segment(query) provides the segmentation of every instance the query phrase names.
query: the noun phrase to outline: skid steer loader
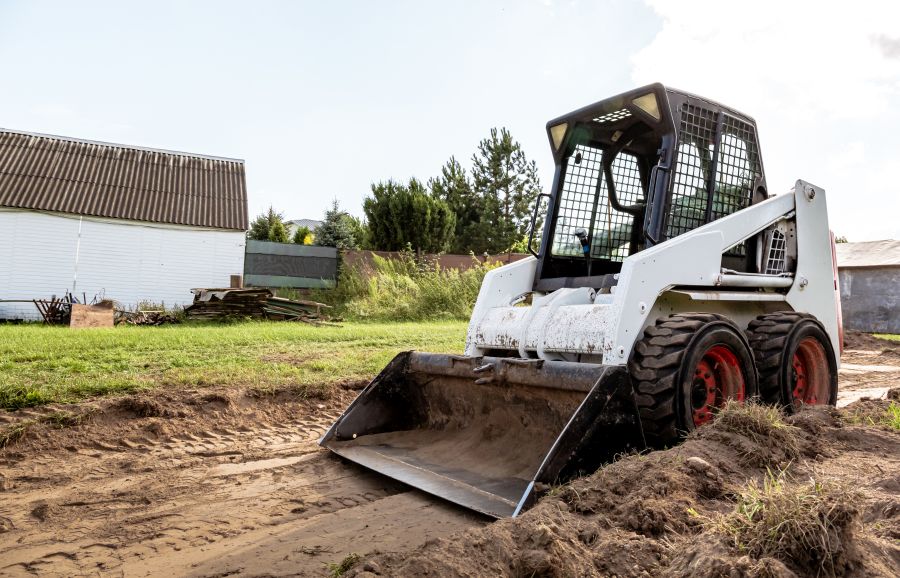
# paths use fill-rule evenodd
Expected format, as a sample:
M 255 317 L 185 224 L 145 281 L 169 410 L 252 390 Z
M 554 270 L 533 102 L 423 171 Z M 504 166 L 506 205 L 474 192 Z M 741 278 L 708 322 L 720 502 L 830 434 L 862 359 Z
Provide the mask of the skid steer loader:
M 408 352 L 398 355 L 358 396 L 320 441 L 321 445 L 348 459 L 433 494 L 494 517 L 516 516 L 552 484 L 592 471 L 618 453 L 673 444 L 685 434 L 709 421 L 726 400 L 758 398 L 793 411 L 801 404 L 835 404 L 841 328 L 833 240 L 828 225 L 824 190 L 800 180 L 789 193 L 769 196 L 753 119 L 709 100 L 654 84 L 604 100 L 548 122 L 547 131 L 556 166 L 552 192 L 537 201 L 529 245 L 530 257 L 490 271 L 485 277 L 469 323 L 464 356 Z

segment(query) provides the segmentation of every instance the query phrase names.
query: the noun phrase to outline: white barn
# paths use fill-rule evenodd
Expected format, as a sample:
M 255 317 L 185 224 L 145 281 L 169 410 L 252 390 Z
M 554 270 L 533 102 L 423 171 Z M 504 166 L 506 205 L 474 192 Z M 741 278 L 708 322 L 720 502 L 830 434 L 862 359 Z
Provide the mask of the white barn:
M 79 299 L 109 298 L 130 309 L 143 301 L 174 306 L 192 301 L 191 287 L 228 287 L 230 275 L 243 273 L 247 204 L 244 164 L 241 160 L 206 156 L 19 132 L 0 129 L 0 319 L 32 319 L 40 317 L 31 300 L 73 293 Z

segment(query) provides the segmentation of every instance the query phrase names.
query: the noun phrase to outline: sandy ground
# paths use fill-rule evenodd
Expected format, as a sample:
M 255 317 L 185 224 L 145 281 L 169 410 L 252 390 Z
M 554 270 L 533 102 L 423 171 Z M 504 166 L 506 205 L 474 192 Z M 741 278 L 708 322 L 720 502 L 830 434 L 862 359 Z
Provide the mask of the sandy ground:
M 346 393 L 331 402 L 300 402 L 286 394 L 276 398 L 257 399 L 205 390 L 130 402 L 99 403 L 90 422 L 74 428 L 55 429 L 40 427 L 0 454 L 0 576 L 71 576 L 82 575 L 126 576 L 327 575 L 327 563 L 339 562 L 350 553 L 406 549 L 486 520 L 338 459 L 316 445 L 316 441 L 353 395 Z M 47 408 L 31 415 L 47 415 Z
M 316 440 L 356 393 L 345 389 L 334 400 L 299 400 L 286 393 L 264 398 L 214 388 L 27 411 L 0 416 L 0 425 L 41 419 L 60 409 L 89 417 L 80 426 L 57 428 L 45 421 L 31 427 L 21 440 L 0 451 L 0 575 L 7 576 L 148 576 L 171 575 L 214 576 L 327 576 L 329 565 L 352 553 L 407 552 L 465 529 L 483 527 L 490 521 L 340 460 L 316 446 Z M 881 397 L 900 380 L 900 356 L 867 337 L 853 341 L 844 353 L 839 406 L 864 396 Z M 848 454 L 844 467 L 853 468 L 853 456 Z
M 839 407 L 845 406 L 863 397 L 883 398 L 890 388 L 900 386 L 900 343 L 877 339 L 865 334 L 854 333 L 846 336 L 846 344 L 842 357 L 842 363 L 839 372 Z

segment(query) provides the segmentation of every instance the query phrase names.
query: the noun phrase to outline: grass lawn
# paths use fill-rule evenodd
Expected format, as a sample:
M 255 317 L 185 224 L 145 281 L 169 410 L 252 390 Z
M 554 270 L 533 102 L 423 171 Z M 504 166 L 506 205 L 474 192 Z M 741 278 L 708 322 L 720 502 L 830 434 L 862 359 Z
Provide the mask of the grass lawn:
M 343 323 L 340 327 L 320 326 L 283 322 L 251 322 L 229 325 L 174 325 L 158 327 L 119 326 L 113 329 L 77 330 L 39 325 L 0 325 L 0 407 L 9 409 L 55 402 L 73 402 L 96 396 L 131 392 L 158 387 L 193 387 L 215 385 L 249 386 L 263 390 L 288 386 L 311 393 L 340 381 L 372 378 L 398 352 L 411 349 L 440 352 L 462 353 L 464 344 L 466 321 L 407 323 Z
M 888 340 L 895 341 L 900 341 L 900 335 L 896 334 L 874 334 L 875 337 Z

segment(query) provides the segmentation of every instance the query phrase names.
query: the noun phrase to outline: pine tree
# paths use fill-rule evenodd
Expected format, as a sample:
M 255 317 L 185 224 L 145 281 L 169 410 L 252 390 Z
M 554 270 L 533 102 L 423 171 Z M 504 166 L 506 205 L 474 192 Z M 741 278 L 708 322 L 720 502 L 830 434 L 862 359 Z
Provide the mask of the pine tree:
M 359 221 L 340 209 L 338 201 L 334 199 L 330 210 L 326 211 L 323 221 L 316 230 L 314 245 L 333 247 L 340 249 L 358 249 L 361 241 L 358 237 L 361 233 L 361 225 Z
M 268 240 L 271 242 L 285 243 L 289 242 L 287 229 L 281 220 L 276 220 L 272 225 L 269 230 Z
M 450 244 L 449 250 L 456 253 L 467 253 L 473 249 L 471 241 L 471 232 L 479 225 L 482 205 L 478 196 L 475 192 L 465 170 L 455 158 L 451 157 L 449 161 L 443 166 L 441 176 L 430 180 L 428 184 L 432 195 L 446 202 L 455 216 L 455 224 L 453 238 Z
M 279 223 L 284 231 L 284 241 L 278 242 L 287 242 L 287 234 L 283 219 L 283 214 L 276 212 L 271 205 L 267 211 L 261 214 L 250 224 L 250 228 L 247 234 L 247 238 L 253 240 L 267 241 L 271 240 L 271 230 Z
M 496 253 L 508 250 L 527 234 L 530 223 L 531 211 L 540 189 L 536 163 L 527 160 L 520 145 L 505 128 L 498 130 L 494 127 L 489 138 L 482 140 L 473 156 L 472 180 L 474 190 L 481 202 L 479 222 L 473 226 L 470 235 L 472 245 L 480 251 Z

